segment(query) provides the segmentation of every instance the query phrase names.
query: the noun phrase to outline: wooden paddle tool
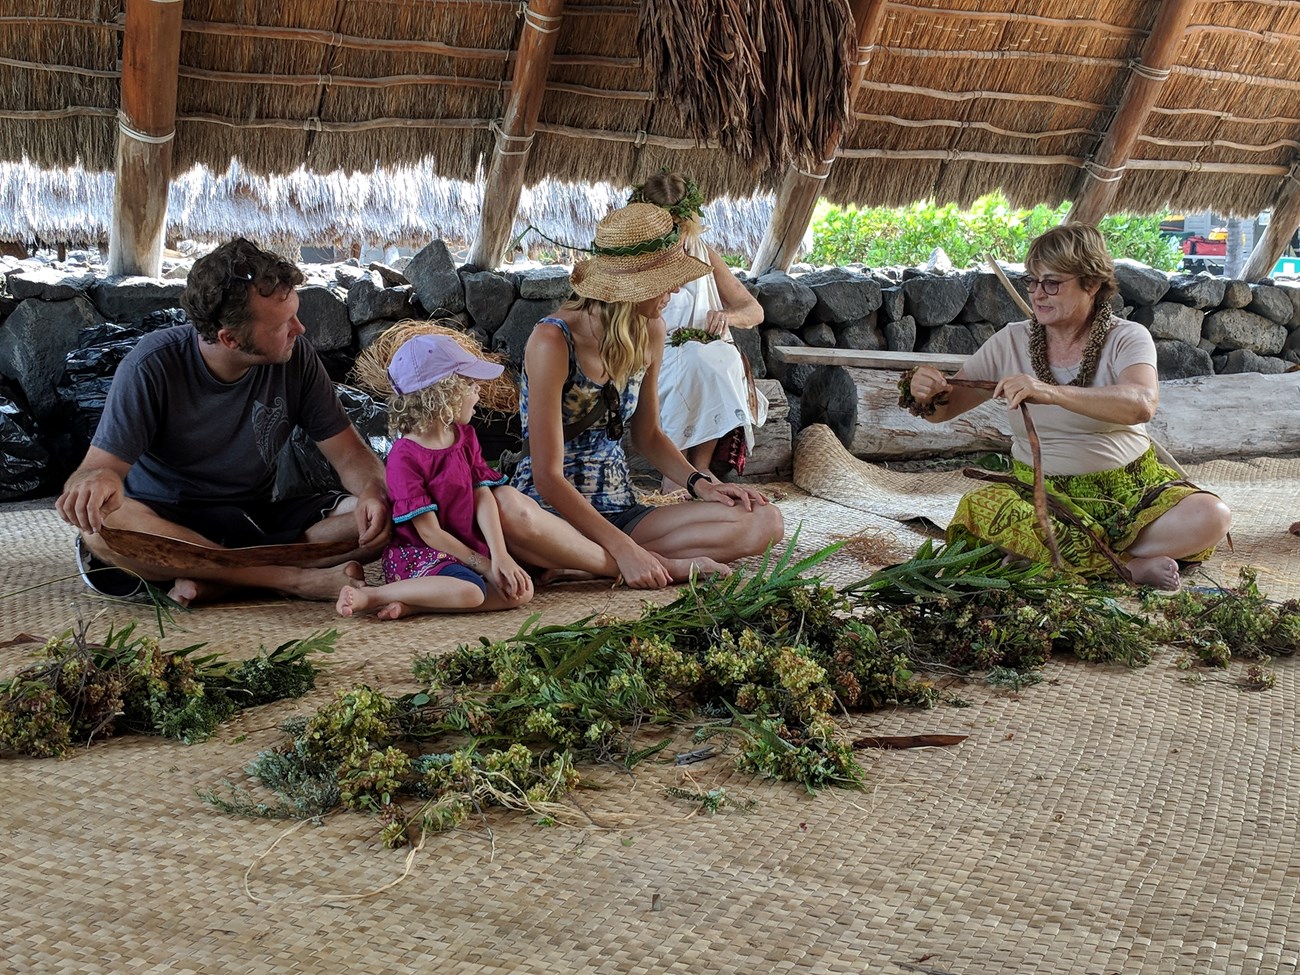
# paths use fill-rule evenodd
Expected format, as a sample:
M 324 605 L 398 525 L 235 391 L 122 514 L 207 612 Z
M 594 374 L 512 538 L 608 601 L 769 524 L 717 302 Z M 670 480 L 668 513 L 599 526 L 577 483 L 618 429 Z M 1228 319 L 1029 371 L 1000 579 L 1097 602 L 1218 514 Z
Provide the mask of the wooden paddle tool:
M 344 555 L 357 547 L 355 540 L 345 539 L 327 542 L 309 542 L 252 546 L 235 548 L 215 548 L 162 535 L 104 526 L 100 531 L 101 536 L 114 552 L 129 558 L 181 572 L 197 569 L 258 567 L 272 565 L 304 567 L 322 559 Z

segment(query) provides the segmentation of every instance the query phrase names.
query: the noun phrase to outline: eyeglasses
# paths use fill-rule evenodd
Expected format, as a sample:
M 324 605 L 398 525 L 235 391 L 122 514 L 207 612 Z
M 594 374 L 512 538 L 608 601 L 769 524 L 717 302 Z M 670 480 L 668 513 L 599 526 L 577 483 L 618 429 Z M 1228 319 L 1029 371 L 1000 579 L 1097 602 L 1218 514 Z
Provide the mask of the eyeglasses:
M 1077 276 L 1069 276 L 1064 278 L 1040 278 L 1027 277 L 1023 279 L 1027 290 L 1032 293 L 1036 288 L 1040 288 L 1046 296 L 1057 296 L 1063 283 L 1071 280 L 1075 280 Z
M 621 440 L 624 432 L 624 425 L 621 411 L 622 403 L 621 391 L 611 382 L 607 382 L 601 388 L 601 396 L 605 407 L 606 435 L 610 440 Z

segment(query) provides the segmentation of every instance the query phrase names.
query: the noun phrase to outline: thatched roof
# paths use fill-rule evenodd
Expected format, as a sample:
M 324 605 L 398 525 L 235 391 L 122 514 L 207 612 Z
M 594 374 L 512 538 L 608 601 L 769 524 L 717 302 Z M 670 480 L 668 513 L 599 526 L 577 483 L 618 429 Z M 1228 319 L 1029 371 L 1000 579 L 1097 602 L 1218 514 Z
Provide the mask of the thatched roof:
M 302 168 L 283 175 L 260 176 L 233 162 L 224 173 L 215 174 L 202 165 L 193 167 L 172 181 L 169 197 L 167 239 L 219 242 L 240 234 L 285 251 L 304 245 L 421 247 L 435 237 L 455 246 L 466 246 L 474 237 L 483 202 L 481 184 L 438 177 L 427 168 L 404 166 L 348 175 L 338 171 L 319 175 Z M 110 232 L 113 198 L 113 174 L 70 167 L 47 169 L 25 162 L 0 164 L 0 238 L 30 245 L 106 245 Z M 528 249 L 556 249 L 552 240 L 585 247 L 599 218 L 626 201 L 628 190 L 605 183 L 573 184 L 545 179 L 523 193 L 513 232 Z M 741 199 L 717 198 L 705 209 L 710 242 L 723 253 L 749 255 L 758 247 L 773 206 L 770 195 Z M 529 225 L 541 232 L 524 234 Z
M 178 173 L 199 162 L 224 173 L 233 155 L 252 173 L 328 172 L 425 165 L 445 179 L 475 181 L 494 145 L 493 122 L 504 114 L 521 25 L 517 0 L 292 0 L 255 4 L 233 0 L 185 0 L 174 157 Z M 1162 5 L 1156 0 L 1103 0 L 1082 7 L 1063 0 L 911 0 L 887 4 L 845 135 L 823 192 L 839 202 L 898 203 L 929 196 L 966 201 L 999 186 L 1018 204 L 1069 198 L 1107 129 Z M 1204 0 L 1196 5 L 1168 77 L 1120 182 L 1115 208 L 1149 210 L 1162 205 L 1252 213 L 1272 202 L 1300 147 L 1300 2 L 1293 0 Z M 695 173 L 708 194 L 746 195 L 779 182 L 781 172 L 755 170 L 729 152 L 696 146 L 679 108 L 651 97 L 652 78 L 638 51 L 638 3 L 571 0 L 565 6 L 526 174 L 529 186 L 548 178 L 625 186 L 666 164 Z M 106 170 L 114 163 L 124 0 L 9 0 L 0 10 L 0 159 Z M 757 9 L 757 0 L 725 0 L 737 9 Z M 826 52 L 792 52 L 809 64 Z

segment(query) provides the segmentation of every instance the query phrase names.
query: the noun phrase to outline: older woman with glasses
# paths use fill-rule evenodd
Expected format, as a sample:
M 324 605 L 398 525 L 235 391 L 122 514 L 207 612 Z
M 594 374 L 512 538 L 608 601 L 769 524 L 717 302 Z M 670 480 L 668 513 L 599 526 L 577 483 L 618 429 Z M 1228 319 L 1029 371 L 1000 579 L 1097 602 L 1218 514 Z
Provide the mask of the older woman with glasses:
M 584 570 L 597 575 L 616 575 L 635 588 L 658 588 L 689 577 L 692 570 L 708 573 L 729 571 L 725 563 L 760 552 L 783 537 L 782 515 L 761 493 L 740 485 L 719 483 L 706 471 L 696 470 L 660 429 L 657 385 L 666 334 L 661 314 L 671 294 L 683 284 L 710 272 L 710 266 L 687 254 L 669 213 L 656 206 L 637 202 L 610 214 L 598 225 L 592 258 L 576 265 L 571 278 L 575 296 L 537 324 L 526 346 L 521 389 L 521 413 L 526 452 L 514 474 L 514 486 L 571 525 L 586 544 L 550 530 L 546 512 L 517 503 L 509 491 L 498 494 L 507 542 L 515 556 L 538 566 Z M 696 502 L 654 507 L 637 502 L 621 440 L 626 427 L 634 445 L 665 477 L 684 485 Z M 568 538 L 567 553 L 557 551 Z
M 1031 243 L 1026 261 L 1033 318 L 1008 325 L 987 341 L 953 378 L 996 382 L 992 390 L 950 384 L 940 371 L 924 365 L 913 372 L 905 399 L 912 411 L 936 422 L 950 419 L 993 397 L 1004 401 L 1011 413 L 1013 473 L 1010 483 L 992 483 L 964 495 L 949 527 L 949 538 L 970 537 L 997 545 L 1012 559 L 1047 562 L 1050 556 L 1032 504 L 1032 457 L 1021 406 L 1029 406 L 1038 436 L 1057 545 L 1068 569 L 1086 578 L 1113 573 L 1116 553 L 1134 583 L 1171 591 L 1180 587 L 1180 562 L 1202 562 L 1229 530 L 1230 511 L 1219 498 L 1194 486 L 1158 461 L 1144 425 L 1155 413 L 1159 394 L 1154 343 L 1147 329 L 1112 315 L 1112 299 L 1117 290 L 1113 264 L 1101 234 L 1092 226 L 1071 222 L 1049 230 Z

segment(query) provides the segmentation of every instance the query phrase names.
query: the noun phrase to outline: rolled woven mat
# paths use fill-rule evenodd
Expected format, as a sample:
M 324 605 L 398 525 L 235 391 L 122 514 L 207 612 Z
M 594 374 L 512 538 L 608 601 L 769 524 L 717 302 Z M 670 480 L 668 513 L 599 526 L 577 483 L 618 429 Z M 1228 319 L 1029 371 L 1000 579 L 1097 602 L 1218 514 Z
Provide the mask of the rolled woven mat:
M 903 473 L 861 460 L 851 455 L 827 425 L 815 424 L 803 429 L 797 436 L 793 464 L 793 482 L 809 494 L 852 508 L 901 522 L 924 520 L 942 528 L 946 527 L 962 494 L 972 488 L 972 482 L 957 471 L 937 471 L 921 473 Z

